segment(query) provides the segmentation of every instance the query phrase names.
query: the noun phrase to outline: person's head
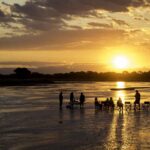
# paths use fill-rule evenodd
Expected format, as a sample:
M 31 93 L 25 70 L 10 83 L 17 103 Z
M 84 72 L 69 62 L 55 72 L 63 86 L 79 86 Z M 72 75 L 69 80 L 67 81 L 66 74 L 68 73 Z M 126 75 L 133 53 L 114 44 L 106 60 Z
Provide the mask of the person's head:
M 97 101 L 97 97 L 95 97 L 95 101 Z
M 136 93 L 138 93 L 138 90 L 136 90 Z
M 113 100 L 112 96 L 111 98 L 110 96 L 110 100 Z

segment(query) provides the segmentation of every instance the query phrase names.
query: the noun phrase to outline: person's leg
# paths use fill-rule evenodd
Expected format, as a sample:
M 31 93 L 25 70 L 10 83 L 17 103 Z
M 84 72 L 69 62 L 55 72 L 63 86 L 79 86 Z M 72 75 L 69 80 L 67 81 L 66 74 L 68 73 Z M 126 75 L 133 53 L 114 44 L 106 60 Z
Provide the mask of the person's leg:
M 140 102 L 139 104 L 139 111 L 141 109 Z
M 80 103 L 80 108 L 84 107 L 83 106 L 82 100 Z
M 82 109 L 84 106 L 84 102 L 82 102 Z
M 136 102 L 134 102 L 134 110 L 136 110 Z

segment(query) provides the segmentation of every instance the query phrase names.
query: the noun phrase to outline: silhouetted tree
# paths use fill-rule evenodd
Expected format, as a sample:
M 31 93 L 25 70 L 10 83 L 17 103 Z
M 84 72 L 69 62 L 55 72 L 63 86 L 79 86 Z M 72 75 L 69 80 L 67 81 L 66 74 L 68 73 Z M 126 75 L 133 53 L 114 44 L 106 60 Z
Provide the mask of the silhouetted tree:
M 29 78 L 31 75 L 31 71 L 26 68 L 16 68 L 14 71 L 17 77 L 23 79 Z

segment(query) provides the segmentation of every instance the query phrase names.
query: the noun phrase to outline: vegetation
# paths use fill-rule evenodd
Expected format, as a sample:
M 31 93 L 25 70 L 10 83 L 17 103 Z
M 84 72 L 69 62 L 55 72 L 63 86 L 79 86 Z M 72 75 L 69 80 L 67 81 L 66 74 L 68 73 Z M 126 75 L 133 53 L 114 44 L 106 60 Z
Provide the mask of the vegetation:
M 149 82 L 150 80 L 150 71 L 148 72 L 132 72 L 130 73 L 126 71 L 122 73 L 108 72 L 100 73 L 88 71 L 89 72 L 74 72 L 66 73 L 62 73 L 51 75 L 51 76 L 53 80 L 66 81 L 140 81 Z
M 7 75 L 0 75 L 0 83 L 1 87 L 3 85 L 26 85 L 45 84 L 53 83 L 56 81 L 129 81 L 150 82 L 150 71 L 146 72 L 132 72 L 130 73 L 126 71 L 121 73 L 109 72 L 103 72 L 99 73 L 90 71 L 86 72 L 81 71 L 81 72 L 60 73 L 54 74 L 43 74 L 35 72 L 32 72 L 26 68 L 18 68 L 16 69 L 15 69 L 13 74 Z

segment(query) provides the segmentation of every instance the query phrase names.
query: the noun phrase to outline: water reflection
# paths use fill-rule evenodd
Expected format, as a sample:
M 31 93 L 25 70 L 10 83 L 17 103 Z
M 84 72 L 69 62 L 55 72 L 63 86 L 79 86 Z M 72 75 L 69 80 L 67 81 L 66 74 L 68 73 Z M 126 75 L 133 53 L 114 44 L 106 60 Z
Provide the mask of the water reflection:
M 126 91 L 122 90 L 120 91 L 116 91 L 116 92 L 115 96 L 118 101 L 119 96 L 121 98 L 123 103 L 125 103 L 125 101 Z M 126 87 L 125 82 L 116 82 L 117 89 L 118 88 L 125 88 Z
M 125 91 L 117 91 L 116 93 L 116 97 L 118 100 L 119 96 L 121 98 L 123 103 L 125 103 L 125 95 L 126 95 Z
M 109 133 L 108 139 L 107 140 L 109 144 L 108 145 L 108 149 L 117 149 L 119 150 L 124 149 L 125 145 L 126 147 L 126 143 L 125 134 L 126 136 L 125 129 L 126 126 L 125 121 L 124 114 L 117 114 L 119 115 L 115 115 L 113 118 L 113 119 Z
M 125 88 L 125 82 L 116 82 L 117 89 L 118 88 Z

